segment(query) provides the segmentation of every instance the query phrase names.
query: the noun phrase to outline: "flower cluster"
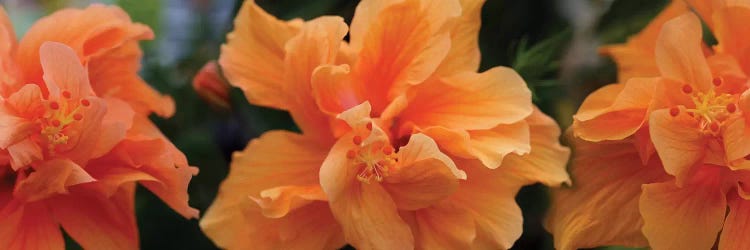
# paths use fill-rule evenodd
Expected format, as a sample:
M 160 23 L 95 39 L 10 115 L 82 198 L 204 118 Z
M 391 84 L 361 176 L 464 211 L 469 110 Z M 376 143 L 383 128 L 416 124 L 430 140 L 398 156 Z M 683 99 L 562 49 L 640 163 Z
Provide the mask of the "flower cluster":
M 60 227 L 85 249 L 138 249 L 138 233 L 134 212 L 134 193 L 136 183 L 140 183 L 186 218 L 197 217 L 198 212 L 187 204 L 187 184 L 198 169 L 188 165 L 186 158 L 147 118 L 152 112 L 167 118 L 174 113 L 173 101 L 155 91 L 137 75 L 142 53 L 137 42 L 154 36 L 149 28 L 131 21 L 125 12 L 116 7 L 93 5 L 85 9 L 65 9 L 41 19 L 18 41 L 4 9 L 0 6 L 0 249 L 63 249 L 65 245 Z
M 750 179 L 750 95 L 747 76 L 750 72 L 750 43 L 746 43 L 750 33 L 750 4 L 742 1 L 689 1 L 675 0 L 639 34 L 623 45 L 605 47 L 603 51 L 614 58 L 619 67 L 620 83 L 605 86 L 591 94 L 584 102 L 574 117 L 573 132 L 577 146 L 572 171 L 577 183 L 576 188 L 558 191 L 547 226 L 555 236 L 556 247 L 560 249 L 584 248 L 605 245 L 648 246 L 657 249 L 749 249 L 750 243 L 746 238 L 749 229 L 746 219 L 750 214 L 750 204 L 747 184 Z M 719 42 L 711 47 L 704 42 L 701 19 Z
M 570 151 L 558 143 L 560 132 L 554 121 L 535 108 L 525 82 L 510 68 L 496 67 L 477 74 L 480 58 L 477 41 L 483 0 L 455 0 L 437 1 L 419 0 L 387 1 L 365 0 L 359 3 L 350 26 L 339 17 L 326 16 L 307 21 L 279 21 L 250 0 L 245 2 L 235 21 L 235 28 L 222 48 L 219 64 L 230 83 L 243 90 L 249 103 L 288 111 L 302 132 L 271 131 L 250 142 L 245 150 L 234 154 L 229 176 L 222 184 L 218 196 L 200 223 L 204 231 L 219 247 L 233 249 L 252 247 L 258 249 L 332 249 L 348 244 L 360 249 L 510 248 L 522 232 L 522 214 L 514 199 L 521 186 L 538 182 L 555 186 L 570 181 L 564 169 Z

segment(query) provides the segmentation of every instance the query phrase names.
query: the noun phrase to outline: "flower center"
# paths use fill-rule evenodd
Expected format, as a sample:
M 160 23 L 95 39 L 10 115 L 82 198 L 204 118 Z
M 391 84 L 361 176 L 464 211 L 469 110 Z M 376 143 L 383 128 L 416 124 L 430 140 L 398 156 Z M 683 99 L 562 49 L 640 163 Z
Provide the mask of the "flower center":
M 91 105 L 90 101 L 86 99 L 81 99 L 77 101 L 72 100 L 70 92 L 63 90 L 62 95 L 64 98 L 58 101 L 50 101 L 47 106 L 47 111 L 44 117 L 40 118 L 41 128 L 41 133 L 48 143 L 48 150 L 53 154 L 56 146 L 62 144 L 67 144 L 69 137 L 66 133 L 66 130 L 70 125 L 83 119 L 83 111 L 81 107 L 87 107 Z
M 391 171 L 393 171 L 398 160 L 393 147 L 386 141 L 378 141 L 363 145 L 363 137 L 359 135 L 353 137 L 352 142 L 356 147 L 347 152 L 347 157 L 350 161 L 350 165 L 356 168 L 359 172 L 357 179 L 362 182 L 369 184 L 372 179 L 381 182 L 383 178 L 388 176 Z
M 737 111 L 736 100 L 730 93 L 718 94 L 714 87 L 707 92 L 693 92 L 691 85 L 684 85 L 682 89 L 683 93 L 690 95 L 694 108 L 686 108 L 685 111 L 699 122 L 700 129 L 708 133 L 713 134 L 717 133 L 723 123 L 729 116 Z M 679 113 L 679 109 L 673 108 L 669 111 L 672 116 L 677 116 Z M 713 82 L 715 86 L 720 86 L 721 80 L 717 77 Z

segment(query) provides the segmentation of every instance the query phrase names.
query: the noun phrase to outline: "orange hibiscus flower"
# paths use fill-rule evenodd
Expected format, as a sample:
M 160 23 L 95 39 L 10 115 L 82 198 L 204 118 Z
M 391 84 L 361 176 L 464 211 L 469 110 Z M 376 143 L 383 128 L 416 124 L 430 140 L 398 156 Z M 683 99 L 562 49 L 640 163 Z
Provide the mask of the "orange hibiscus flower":
M 253 1 L 246 1 L 239 13 L 219 61 L 228 80 L 244 91 L 250 103 L 289 111 L 302 133 L 271 131 L 252 141 L 244 151 L 235 154 L 229 176 L 223 183 L 217 198 L 201 222 L 202 229 L 218 246 L 226 248 L 335 248 L 347 243 L 359 249 L 396 249 L 433 248 L 438 246 L 510 248 L 521 233 L 521 212 L 514 198 L 521 186 L 535 182 L 556 185 L 569 181 L 564 169 L 569 150 L 558 143 L 559 130 L 553 121 L 534 108 L 529 91 L 521 78 L 511 69 L 500 67 L 476 74 L 480 59 L 477 41 L 482 1 L 361 1 L 349 29 L 340 17 L 322 17 L 305 22 L 300 20 L 280 21 L 261 10 Z M 349 43 L 342 41 L 348 29 Z
M 184 155 L 171 144 L 147 118 L 150 113 L 143 101 L 149 99 L 146 92 L 153 91 L 135 75 L 140 55 L 135 36 L 120 33 L 137 26 L 150 37 L 150 30 L 144 26 L 133 24 L 119 8 L 95 5 L 83 10 L 64 10 L 42 20 L 33 26 L 21 42 L 17 43 L 5 11 L 0 7 L 0 38 L 4 47 L 0 48 L 3 76 L 0 86 L 0 182 L 0 249 L 64 249 L 64 244 L 60 226 L 84 248 L 117 248 L 138 249 L 138 237 L 134 214 L 134 182 L 139 181 L 185 217 L 196 217 L 198 212 L 187 205 L 187 183 L 198 170 L 188 165 Z M 128 88 L 146 90 L 140 98 L 96 87 L 91 81 L 101 82 L 100 87 L 111 84 L 108 88 Z M 101 38 L 97 31 L 109 34 Z M 141 87 L 125 86 L 141 83 Z M 98 28 L 92 26 L 105 23 Z
M 745 216 L 748 196 L 743 183 L 747 182 L 750 150 L 750 144 L 746 113 L 749 109 L 747 78 L 739 63 L 745 55 L 740 52 L 737 37 L 750 19 L 750 5 L 727 1 L 715 3 L 709 8 L 700 4 L 691 7 L 712 18 L 708 24 L 716 31 L 719 44 L 709 51 L 703 44 L 701 24 L 697 16 L 691 13 L 683 14 L 663 23 L 661 31 L 655 39 L 654 58 L 659 73 L 657 77 L 645 78 L 633 77 L 622 83 L 607 86 L 591 94 L 585 101 L 574 118 L 573 133 L 582 140 L 601 143 L 582 146 L 574 163 L 574 171 L 580 177 L 578 190 L 560 191 L 548 227 L 557 236 L 556 245 L 563 249 L 611 244 L 638 246 L 649 245 L 656 249 L 709 249 L 715 245 L 717 234 L 722 231 L 718 245 L 720 249 L 744 249 L 750 246 L 741 236 L 748 231 L 736 218 Z M 606 153 L 610 140 L 627 146 L 619 146 L 621 152 Z M 624 193 L 610 196 L 615 187 Z M 628 154 L 627 144 L 635 145 L 633 152 Z M 604 202 L 617 204 L 619 211 Z M 611 222 L 615 215 L 623 221 Z M 591 170 L 598 167 L 604 170 Z

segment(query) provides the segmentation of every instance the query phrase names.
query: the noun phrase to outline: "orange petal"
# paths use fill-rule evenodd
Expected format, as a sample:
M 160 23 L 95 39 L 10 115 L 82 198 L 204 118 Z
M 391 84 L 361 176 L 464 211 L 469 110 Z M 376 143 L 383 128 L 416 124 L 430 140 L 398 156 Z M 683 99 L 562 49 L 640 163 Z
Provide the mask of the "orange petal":
M 735 162 L 740 161 L 747 161 L 744 157 L 750 154 L 750 128 L 742 117 L 726 120 L 722 130 L 722 136 L 724 149 L 728 163 L 730 168 L 735 169 L 736 165 Z
M 429 81 L 414 87 L 415 97 L 409 101 L 410 103 L 400 116 L 404 122 L 413 122 L 417 127 L 426 128 L 433 126 L 440 126 L 452 129 L 475 130 L 490 129 L 500 124 L 511 124 L 522 120 L 532 113 L 531 93 L 522 78 L 513 69 L 502 67 L 495 67 L 483 73 L 462 72 L 442 79 L 438 81 Z
M 458 179 L 466 179 L 466 174 L 457 168 L 451 159 L 440 151 L 434 140 L 422 134 L 416 134 L 411 136 L 409 143 L 399 149 L 398 156 L 399 162 L 394 173 L 386 177 L 384 186 L 400 210 L 414 210 L 427 207 L 434 204 L 452 194 L 458 187 Z
M 116 144 L 125 139 L 126 131 L 132 127 L 133 123 L 134 112 L 128 104 L 118 99 L 109 98 L 105 100 L 106 102 L 107 110 L 106 114 L 102 117 L 101 129 L 98 133 L 98 138 L 96 145 L 92 154 L 92 158 L 97 158 L 102 156 L 111 150 Z
M 250 198 L 255 200 L 263 210 L 263 215 L 269 218 L 280 218 L 287 215 L 291 211 L 309 204 L 315 201 L 326 201 L 327 199 L 319 184 L 314 185 L 304 186 L 281 186 L 264 190 L 260 192 L 260 198 L 250 197 Z
M 3 6 L 0 6 L 0 41 L 3 41 L 0 44 L 0 53 L 4 56 L 10 55 L 15 49 L 16 44 L 17 46 L 17 41 L 14 29 L 12 23 L 5 10 Z
M 61 91 L 70 91 L 72 98 L 80 98 L 89 96 L 93 94 L 86 70 L 80 62 L 73 49 L 64 44 L 55 42 L 46 42 L 41 45 L 40 52 L 40 58 L 42 67 L 44 74 L 44 80 L 51 99 L 61 98 Z
M 43 152 L 41 147 L 31 138 L 28 138 L 12 145 L 7 149 L 11 159 L 10 164 L 13 169 L 16 170 L 29 166 L 32 162 L 43 159 Z
M 101 97 L 112 97 L 120 99 L 130 104 L 137 113 L 147 115 L 153 112 L 162 117 L 171 117 L 175 111 L 175 105 L 173 99 L 169 96 L 165 96 L 161 94 L 138 76 L 142 56 L 142 52 L 139 47 L 137 41 L 130 41 L 117 48 L 113 49 L 102 55 L 92 58 L 87 65 L 91 84 L 95 92 Z
M 311 80 L 314 71 L 318 66 L 335 63 L 339 49 L 348 29 L 346 24 L 342 18 L 329 16 L 315 19 L 305 23 L 298 34 L 286 42 L 285 69 L 284 75 L 286 84 L 284 89 L 288 97 L 289 112 L 296 123 L 304 133 L 318 136 L 322 138 L 330 138 L 329 120 L 331 117 L 321 112 L 317 106 L 314 97 L 310 94 L 312 90 Z
M 714 25 L 714 33 L 719 43 L 717 47 L 718 52 L 734 56 L 739 61 L 742 68 L 745 72 L 750 72 L 750 47 L 744 41 L 750 38 L 750 29 L 746 24 L 746 20 L 750 19 L 750 4 L 738 1 L 725 4 L 722 8 L 717 8 L 713 13 L 712 18 Z
M 637 34 L 629 38 L 627 44 L 605 46 L 600 49 L 602 53 L 611 57 L 617 63 L 618 69 L 618 82 L 624 83 L 629 79 L 633 77 L 654 77 L 659 76 L 659 70 L 656 64 L 655 55 L 654 51 L 656 46 L 657 38 L 662 29 L 663 24 L 672 19 L 691 10 L 687 6 L 683 1 L 670 1 L 670 4 L 663 10 L 642 30 Z
M 65 243 L 62 234 L 49 209 L 44 202 L 36 202 L 34 203 L 28 203 L 14 212 L 7 216 L 0 217 L 0 233 L 0 248 L 10 250 L 38 249 L 65 250 Z
M 617 245 L 629 247 L 644 247 L 649 244 L 641 233 L 642 221 L 638 206 L 642 184 L 658 182 L 670 179 L 656 159 L 646 165 L 642 164 L 638 153 L 629 140 L 594 143 L 575 138 L 574 144 L 575 150 L 570 172 L 574 180 L 573 186 L 554 190 L 552 197 L 552 204 L 545 223 L 545 228 L 554 235 L 556 249 L 565 250 L 584 248 L 591 248 L 608 245 Z
M 71 161 L 67 160 L 50 160 L 42 163 L 34 169 L 37 171 L 32 172 L 29 176 L 18 183 L 14 192 L 14 196 L 19 198 L 27 202 L 31 202 L 47 198 L 56 194 L 67 194 L 69 186 L 95 181 L 83 168 Z
M 364 92 L 359 85 L 352 83 L 349 66 L 345 64 L 343 65 L 323 65 L 317 68 L 313 74 L 311 82 L 313 94 L 320 110 L 330 115 L 338 114 L 364 102 Z
M 219 63 L 230 84 L 243 90 L 249 102 L 258 105 L 281 109 L 287 109 L 288 98 L 284 89 L 284 61 L 285 55 L 284 46 L 288 40 L 297 34 L 302 23 L 300 19 L 287 22 L 279 20 L 267 13 L 257 6 L 254 0 L 244 2 L 234 22 L 235 29 L 227 35 L 227 43 L 223 45 Z
M 359 57 L 356 64 L 353 68 L 358 80 L 368 92 L 368 96 L 376 113 L 380 113 L 390 101 L 401 94 L 411 85 L 419 84 L 433 74 L 450 49 L 450 35 L 444 27 L 448 19 L 456 17 L 460 14 L 460 4 L 454 0 L 437 3 L 433 1 L 407 0 L 402 2 L 385 6 L 382 10 L 375 14 L 368 15 L 370 19 L 369 25 L 357 25 L 353 24 L 351 41 L 352 47 L 359 51 Z M 359 10 L 357 14 L 363 13 Z
M 707 143 L 706 138 L 699 129 L 695 119 L 685 114 L 681 114 L 676 117 L 672 117 L 669 109 L 661 109 L 651 113 L 649 124 L 651 139 L 667 173 L 676 176 L 678 183 L 682 183 L 692 172 L 694 165 L 700 163 L 706 153 L 707 147 Z
M 125 185 L 111 197 L 106 197 L 100 193 L 92 192 L 81 187 L 71 188 L 71 194 L 54 198 L 48 203 L 53 207 L 52 213 L 65 231 L 72 238 L 82 247 L 88 249 L 137 249 L 139 244 L 134 205 L 135 185 Z
M 455 72 L 462 71 L 467 71 L 476 72 L 479 68 L 481 55 L 479 49 L 479 32 L 481 24 L 481 11 L 485 0 L 461 0 L 461 16 L 452 24 L 451 37 L 451 48 L 446 57 L 436 71 L 437 76 L 448 75 Z
M 92 174 L 103 176 L 109 185 L 137 180 L 182 216 L 188 218 L 198 217 L 198 211 L 188 205 L 187 187 L 192 177 L 198 173 L 198 169 L 188 165 L 184 155 L 172 144 L 165 138 L 157 138 L 155 139 L 133 140 L 123 140 L 104 157 L 88 163 L 92 169 Z M 107 167 L 123 167 L 138 168 L 128 172 L 122 173 L 115 170 L 101 170 Z M 132 172 L 141 172 L 145 175 Z M 115 176 L 107 176 L 113 174 Z
M 225 111 L 229 110 L 231 107 L 229 92 L 230 87 L 222 77 L 218 64 L 214 61 L 208 61 L 201 69 L 193 79 L 192 84 L 193 89 L 203 100 L 214 108 Z
M 489 130 L 479 130 L 467 132 L 459 130 L 452 130 L 441 127 L 432 127 L 424 130 L 423 132 L 435 140 L 445 150 L 455 156 L 471 159 L 472 158 L 479 159 L 486 167 L 494 169 L 500 166 L 506 156 L 510 154 L 526 154 L 531 150 L 530 143 L 529 127 L 525 120 L 516 123 L 507 125 L 501 125 Z
M 19 91 L 14 93 L 7 99 L 0 102 L 0 148 L 7 148 L 13 144 L 19 142 L 32 134 L 37 132 L 38 127 L 34 124 L 33 119 L 42 114 L 43 110 L 41 92 L 37 85 L 27 84 L 22 87 Z
M 321 146 L 312 138 L 285 131 L 271 131 L 252 141 L 244 151 L 235 153 L 228 178 L 222 183 L 216 200 L 207 211 L 201 222 L 201 227 L 218 246 L 227 248 L 240 247 L 244 243 L 254 242 L 259 243 L 262 235 L 253 233 L 265 229 L 260 225 L 252 224 L 247 220 L 260 220 L 265 221 L 270 219 L 262 215 L 261 209 L 256 202 L 252 201 L 248 196 L 261 197 L 263 190 L 289 185 L 304 186 L 315 185 L 319 183 L 318 172 L 323 161 L 328 153 L 328 147 Z M 292 238 L 286 238 L 276 232 L 268 231 L 269 237 L 275 241 L 287 244 L 294 243 Z M 307 209 L 308 205 L 293 210 L 278 220 L 284 220 L 301 209 Z M 242 213 L 242 210 L 251 208 L 253 212 Z M 301 212 L 301 216 L 305 216 L 306 212 Z M 332 219 L 328 224 L 335 224 Z
M 39 48 L 44 42 L 53 41 L 65 44 L 73 49 L 80 61 L 87 62 L 92 57 L 98 56 L 120 46 L 128 41 L 153 38 L 153 33 L 149 28 L 141 24 L 133 23 L 125 12 L 118 7 L 95 4 L 83 9 L 64 9 L 37 21 L 27 32 L 19 44 L 18 52 L 16 58 L 25 75 L 25 82 L 41 83 L 42 70 L 39 66 Z
M 68 143 L 58 147 L 57 151 L 64 151 L 65 156 L 77 163 L 85 166 L 87 161 L 106 152 L 102 152 L 105 148 L 100 149 L 96 146 L 106 146 L 103 144 L 99 145 L 100 141 L 105 142 L 108 140 L 118 140 L 117 136 L 122 133 L 124 128 L 119 128 L 119 133 L 117 127 L 103 127 L 102 122 L 107 111 L 107 107 L 105 100 L 93 97 L 88 97 L 90 105 L 84 108 L 82 121 L 70 125 L 67 129 L 72 131 L 76 131 L 75 134 L 71 134 Z M 124 120 L 127 120 L 127 117 L 119 117 Z M 115 145 L 106 145 L 110 148 Z
M 644 185 L 639 204 L 642 217 L 644 221 L 643 232 L 652 248 L 659 249 L 711 249 L 715 242 L 718 234 L 722 227 L 726 213 L 727 202 L 725 196 L 720 187 L 720 176 L 716 173 L 707 173 L 703 176 L 698 176 L 697 181 L 687 184 L 683 187 L 677 187 L 673 181 Z
M 474 160 L 462 160 L 454 159 L 459 167 L 467 172 L 467 181 L 462 182 L 456 194 L 450 198 L 450 202 L 459 207 L 466 210 L 474 218 L 477 228 L 478 239 L 480 233 L 488 238 L 482 239 L 485 248 L 500 249 L 510 249 L 514 243 L 520 236 L 522 232 L 522 214 L 520 208 L 516 203 L 515 197 L 519 189 L 524 185 L 522 180 L 515 178 L 502 169 L 487 169 L 481 162 Z
M 591 94 L 583 103 L 574 117 L 573 130 L 576 136 L 591 141 L 614 140 L 619 140 L 632 135 L 642 127 L 647 118 L 647 111 L 652 105 L 654 92 L 658 82 L 658 78 L 632 78 L 624 84 L 615 84 L 606 86 Z
M 750 242 L 746 241 L 746 236 L 750 233 L 749 231 L 748 225 L 750 225 L 750 202 L 737 196 L 733 196 L 728 202 L 729 208 L 729 212 L 724 223 L 719 242 L 718 250 L 745 249 L 750 248 Z
M 570 149 L 559 144 L 560 129 L 554 120 L 535 108 L 533 114 L 527 118 L 530 130 L 530 139 L 531 151 L 525 155 L 510 154 L 503 161 L 502 166 L 508 169 L 513 174 L 526 179 L 532 182 L 540 182 L 549 186 L 558 186 L 564 183 L 570 184 L 570 178 L 566 170 L 567 163 L 570 155 Z
M 666 78 L 695 86 L 702 91 L 706 91 L 712 87 L 712 76 L 702 50 L 702 33 L 700 21 L 694 13 L 684 14 L 665 23 L 661 32 L 657 40 L 657 45 L 655 50 L 657 63 L 662 76 Z
M 330 204 L 333 215 L 341 225 L 347 242 L 357 249 L 414 249 L 414 238 L 409 227 L 398 214 L 396 205 L 387 192 L 379 183 L 368 184 L 362 183 L 352 178 L 357 184 L 348 186 L 335 200 L 331 197 Z
M 456 205 L 449 202 L 443 202 L 414 212 L 414 221 L 412 225 L 412 231 L 414 235 L 417 249 L 470 249 L 472 242 L 476 236 L 476 227 L 474 219 L 467 210 L 460 208 Z

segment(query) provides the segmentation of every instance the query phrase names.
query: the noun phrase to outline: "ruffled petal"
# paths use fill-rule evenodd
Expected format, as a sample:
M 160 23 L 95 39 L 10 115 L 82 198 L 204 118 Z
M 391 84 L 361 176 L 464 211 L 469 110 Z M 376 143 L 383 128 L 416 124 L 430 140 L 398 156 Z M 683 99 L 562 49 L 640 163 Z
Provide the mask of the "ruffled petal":
M 530 131 L 529 126 L 526 121 L 521 121 L 516 123 L 507 125 L 503 124 L 489 130 L 464 131 L 447 129 L 442 127 L 431 127 L 422 131 L 427 135 L 434 139 L 442 148 L 453 155 L 463 158 L 480 160 L 486 167 L 494 169 L 499 167 L 507 155 L 514 154 L 522 155 L 527 153 L 531 150 L 530 145 Z
M 248 101 L 253 104 L 280 109 L 288 109 L 287 103 L 288 98 L 284 90 L 284 68 L 285 53 L 284 46 L 288 40 L 297 34 L 302 24 L 302 20 L 294 20 L 287 22 L 279 20 L 262 10 L 253 0 L 244 2 L 234 22 L 235 29 L 227 35 L 227 43 L 222 46 L 219 62 L 226 77 L 232 85 L 243 90 Z
M 270 249 L 274 249 L 271 244 L 294 244 L 296 237 L 306 237 L 302 235 L 283 235 L 273 230 L 266 231 L 262 223 L 280 223 L 285 220 L 294 223 L 305 217 L 310 213 L 321 214 L 320 207 L 315 208 L 309 207 L 319 202 L 313 202 L 305 206 L 290 205 L 287 213 L 276 213 L 280 210 L 263 211 L 251 197 L 256 199 L 266 196 L 272 201 L 273 191 L 263 191 L 275 188 L 280 191 L 279 187 L 292 186 L 306 186 L 319 185 L 318 172 L 328 152 L 328 146 L 320 145 L 312 138 L 285 131 L 271 131 L 250 142 L 245 150 L 234 154 L 229 176 L 221 185 L 218 196 L 201 221 L 201 228 L 221 248 L 240 248 L 252 243 L 261 243 L 267 241 L 262 239 L 267 238 Z M 280 206 L 268 206 L 267 209 L 284 207 L 283 199 L 276 199 L 275 203 L 267 203 Z M 321 199 L 319 195 L 309 196 L 296 194 L 295 199 Z M 329 229 L 333 230 L 334 221 L 329 211 L 326 216 Z M 270 215 L 287 215 L 274 220 L 262 215 L 264 212 Z M 305 220 L 326 221 L 321 218 L 309 218 Z
M 470 249 L 473 242 L 476 236 L 476 227 L 474 219 L 468 211 L 457 206 L 449 202 L 441 202 L 441 203 L 414 212 L 414 219 L 411 224 L 417 249 Z
M 34 202 L 25 204 L 10 214 L 0 217 L 0 249 L 15 250 L 38 249 L 61 250 L 65 250 L 65 244 L 62 233 L 49 210 L 48 206 L 43 202 Z
M 135 184 L 124 186 L 112 196 L 108 197 L 82 187 L 71 188 L 71 194 L 58 196 L 49 201 L 53 215 L 65 231 L 69 235 L 82 247 L 86 249 L 138 249 L 139 245 L 137 225 L 136 225 L 134 204 L 135 198 Z
M 414 87 L 414 98 L 409 101 L 410 105 L 400 114 L 400 119 L 406 123 L 410 122 L 419 127 L 426 128 L 433 126 L 440 126 L 452 129 L 474 130 L 491 129 L 498 125 L 515 123 L 522 120 L 531 114 L 533 109 L 531 103 L 531 93 L 522 78 L 513 69 L 502 67 L 495 67 L 483 73 L 462 72 L 443 78 L 438 81 L 429 81 Z
M 707 91 L 713 87 L 712 82 L 712 76 L 702 49 L 702 33 L 700 21 L 696 15 L 691 13 L 686 13 L 665 23 L 661 32 L 657 40 L 657 44 L 655 49 L 657 64 L 662 77 L 692 85 L 703 91 Z
M 42 68 L 44 73 L 44 81 L 50 94 L 49 99 L 56 99 L 61 98 L 61 91 L 69 91 L 72 98 L 81 98 L 93 95 L 93 91 L 89 82 L 87 72 L 80 62 L 73 49 L 64 44 L 56 42 L 46 42 L 41 45 L 39 54 Z
M 436 75 L 440 76 L 445 75 L 449 75 L 454 72 L 463 71 L 468 71 L 475 72 L 479 69 L 481 56 L 479 48 L 479 34 L 481 23 L 481 9 L 486 0 L 460 0 L 462 15 L 453 22 L 451 33 L 451 48 L 446 57 L 436 71 Z
M 693 180 L 682 187 L 677 187 L 673 181 L 644 185 L 640 201 L 640 211 L 644 221 L 643 232 L 652 248 L 659 249 L 711 249 L 724 222 L 727 207 L 726 194 L 721 190 L 719 170 L 713 169 L 705 169 Z
M 67 194 L 70 186 L 96 181 L 82 168 L 70 160 L 55 160 L 45 161 L 35 168 L 36 171 L 32 172 L 27 178 L 21 180 L 17 185 L 14 192 L 14 196 L 26 202 L 32 202 L 47 198 L 56 194 Z
M 578 139 L 574 143 L 575 151 L 570 171 L 575 181 L 572 187 L 554 190 L 552 197 L 552 205 L 547 216 L 545 228 L 553 234 L 555 241 L 555 248 L 562 250 L 570 250 L 582 248 L 591 248 L 609 245 L 618 245 L 630 247 L 644 247 L 649 244 L 641 233 L 642 221 L 638 206 L 643 184 L 665 181 L 670 178 L 664 171 L 656 158 L 647 164 L 642 164 L 638 153 L 629 140 L 622 141 L 593 143 Z
M 750 40 L 750 29 L 746 24 L 750 17 L 750 3 L 739 1 L 726 1 L 724 5 L 713 12 L 712 18 L 708 17 L 713 20 L 714 26 L 713 31 L 719 43 L 717 47 L 718 52 L 734 56 L 739 61 L 744 72 L 750 72 L 750 47 L 744 41 Z
M 671 110 L 661 109 L 651 113 L 649 124 L 651 138 L 661 160 L 667 173 L 676 176 L 678 183 L 682 183 L 692 172 L 696 164 L 700 163 L 706 154 L 707 144 L 707 140 L 703 133 L 701 132 L 695 119 L 681 111 L 675 118 L 670 114 Z
M 724 223 L 719 242 L 718 250 L 746 249 L 750 249 L 750 242 L 746 239 L 748 234 L 750 234 L 750 201 L 743 199 L 738 196 L 734 196 L 728 201 L 729 208 L 729 212 Z

